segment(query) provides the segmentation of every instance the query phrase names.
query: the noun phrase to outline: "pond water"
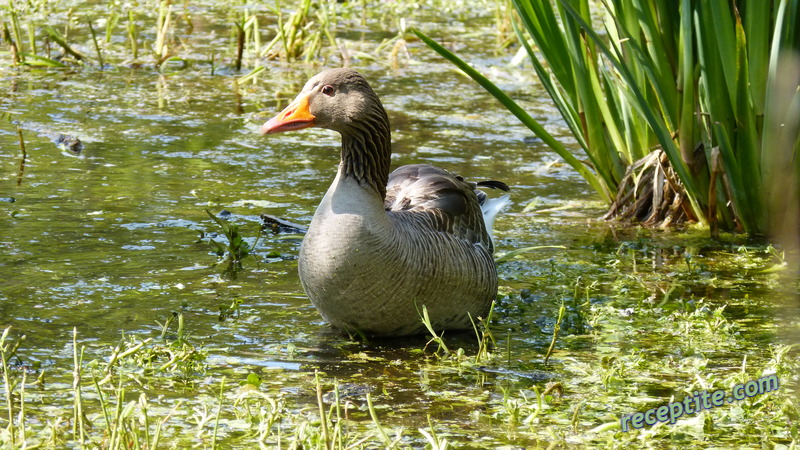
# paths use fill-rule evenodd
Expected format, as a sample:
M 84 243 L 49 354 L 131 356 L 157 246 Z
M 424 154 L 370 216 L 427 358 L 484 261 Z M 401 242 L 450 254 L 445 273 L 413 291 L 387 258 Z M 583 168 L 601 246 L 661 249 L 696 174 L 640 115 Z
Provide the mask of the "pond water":
M 354 56 L 351 64 L 368 78 L 389 112 L 394 138 L 393 166 L 430 162 L 475 180 L 498 179 L 512 186 L 512 203 L 495 224 L 498 254 L 532 246 L 545 246 L 499 264 L 500 294 L 491 327 L 496 343 L 488 360 L 465 364 L 477 351 L 474 335 L 445 335 L 449 348 L 463 348 L 465 357 L 438 357 L 427 337 L 360 343 L 329 329 L 305 297 L 297 276 L 298 237 L 265 233 L 256 241 L 262 212 L 306 225 L 333 177 L 338 163 L 338 135 L 321 129 L 264 137 L 257 132 L 263 120 L 280 110 L 322 65 L 260 60 L 266 67 L 255 83 L 234 88 L 234 80 L 246 73 L 233 70 L 224 49 L 212 65 L 214 48 L 229 48 L 230 9 L 194 6 L 195 29 L 179 31 L 185 65 L 158 71 L 150 65 L 108 63 L 104 68 L 20 69 L 2 63 L 0 105 L 6 117 L 0 124 L 0 324 L 15 342 L 25 335 L 16 360 L 35 377 L 45 371 L 48 383 L 27 388 L 39 401 L 28 404 L 31 415 L 50 406 L 70 415 L 74 328 L 87 360 L 105 361 L 120 339 L 158 339 L 164 323 L 180 312 L 186 338 L 204 355 L 195 373 L 126 377 L 130 400 L 143 393 L 168 411 L 180 400 L 188 412 L 176 412 L 165 427 L 178 444 L 208 442 L 179 430 L 201 428 L 192 421 L 193 400 L 213 397 L 224 375 L 233 387 L 253 373 L 262 377 L 261 392 L 284 399 L 288 411 L 305 416 L 316 410 L 314 371 L 319 370 L 327 393 L 336 381 L 352 390 L 357 425 L 372 431 L 363 396 L 370 391 L 384 426 L 406 428 L 403 446 L 428 443 L 417 430 L 431 423 L 440 434 L 459 446 L 594 444 L 630 439 L 631 433 L 596 429 L 625 415 L 681 398 L 699 373 L 712 386 L 740 373 L 756 378 L 773 369 L 782 376 L 782 395 L 797 402 L 797 351 L 778 361 L 775 352 L 800 338 L 800 288 L 796 274 L 782 267 L 781 251 L 734 235 L 708 241 L 705 229 L 663 233 L 599 222 L 604 207 L 590 188 L 489 96 L 415 40 L 407 43 L 410 58 L 393 69 L 389 49 Z M 448 43 L 509 91 L 564 143 L 575 144 L 527 66 L 508 67 L 512 54 L 494 49 L 493 4 L 462 8 L 445 17 L 428 5 L 406 13 L 423 30 Z M 743 423 L 777 422 L 766 432 L 776 443 L 797 439 L 780 408 L 760 409 L 755 404 L 719 413 L 717 429 L 686 422 L 677 438 L 665 426 L 651 438 L 722 445 L 760 442 Z M 255 248 L 234 278 L 227 277 L 208 239 L 226 240 L 204 210 L 223 212 Z M 341 17 L 336 36 L 350 48 L 367 53 L 398 32 L 390 14 L 371 16 L 363 30 Z M 252 442 L 234 422 L 224 422 L 218 437 L 228 447 L 247 448 Z M 542 391 L 552 382 L 559 382 L 564 394 L 548 398 L 540 414 L 533 417 L 532 387 Z M 47 133 L 76 135 L 85 145 L 79 156 L 59 149 Z M 562 301 L 568 306 L 552 358 L 544 361 Z M 27 155 L 22 170 L 17 127 L 23 135 Z M 341 65 L 341 59 L 331 52 L 327 66 Z

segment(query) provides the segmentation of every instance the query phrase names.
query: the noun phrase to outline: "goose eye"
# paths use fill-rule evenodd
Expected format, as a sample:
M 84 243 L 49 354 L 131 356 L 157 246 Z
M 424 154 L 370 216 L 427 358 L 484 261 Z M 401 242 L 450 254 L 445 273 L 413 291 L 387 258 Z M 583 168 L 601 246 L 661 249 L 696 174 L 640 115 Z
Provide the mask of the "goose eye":
M 334 87 L 330 85 L 326 85 L 322 88 L 321 92 L 326 95 L 330 96 L 334 96 L 333 95 L 335 91 Z

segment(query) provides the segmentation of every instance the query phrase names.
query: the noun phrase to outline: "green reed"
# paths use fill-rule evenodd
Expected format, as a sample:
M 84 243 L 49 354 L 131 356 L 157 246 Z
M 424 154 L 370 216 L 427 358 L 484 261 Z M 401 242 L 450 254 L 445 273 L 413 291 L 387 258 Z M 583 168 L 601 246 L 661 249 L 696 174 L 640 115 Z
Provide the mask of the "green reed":
M 662 150 L 681 183 L 689 216 L 706 223 L 720 223 L 725 229 L 757 234 L 772 232 L 769 218 L 789 209 L 791 216 L 798 216 L 800 127 L 796 126 L 800 104 L 795 57 L 786 56 L 799 51 L 800 2 L 796 0 L 772 0 L 761 8 L 747 7 L 741 2 L 687 0 L 655 3 L 642 0 L 604 0 L 599 11 L 593 11 L 588 0 L 512 0 L 522 28 L 517 27 L 518 37 L 539 79 L 589 161 L 580 161 L 505 93 L 462 60 L 417 30 L 417 36 L 483 86 L 586 180 L 609 203 L 628 192 L 620 189 L 629 168 L 656 148 Z M 603 31 L 595 30 L 596 17 L 602 17 Z M 775 202 L 774 190 L 788 193 Z

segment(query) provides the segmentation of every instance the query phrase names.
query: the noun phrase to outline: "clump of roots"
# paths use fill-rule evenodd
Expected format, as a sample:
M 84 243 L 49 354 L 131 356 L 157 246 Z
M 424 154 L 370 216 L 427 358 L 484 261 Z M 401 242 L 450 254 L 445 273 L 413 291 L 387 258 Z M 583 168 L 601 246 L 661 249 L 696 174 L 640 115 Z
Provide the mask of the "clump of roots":
M 620 183 L 616 198 L 604 218 L 606 220 L 625 220 L 638 222 L 647 227 L 665 228 L 688 221 L 696 220 L 684 188 L 670 164 L 666 154 L 663 150 L 659 149 L 651 152 L 643 158 L 635 162 L 627 168 L 625 175 Z

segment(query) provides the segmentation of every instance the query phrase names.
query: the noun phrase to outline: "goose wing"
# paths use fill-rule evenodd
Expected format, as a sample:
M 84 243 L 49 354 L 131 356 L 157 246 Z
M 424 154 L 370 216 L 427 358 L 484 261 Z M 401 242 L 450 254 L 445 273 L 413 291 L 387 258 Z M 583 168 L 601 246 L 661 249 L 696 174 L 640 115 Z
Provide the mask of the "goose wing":
M 384 205 L 387 212 L 407 215 L 408 220 L 420 221 L 430 229 L 448 233 L 473 243 L 482 244 L 492 252 L 493 248 L 489 232 L 487 231 L 481 206 L 487 198 L 486 194 L 476 189 L 476 184 L 465 181 L 461 176 L 455 175 L 443 169 L 427 164 L 401 166 L 389 175 L 386 198 Z M 505 184 L 498 182 L 481 182 L 488 187 L 508 188 Z

